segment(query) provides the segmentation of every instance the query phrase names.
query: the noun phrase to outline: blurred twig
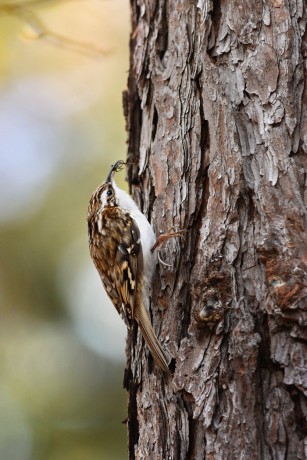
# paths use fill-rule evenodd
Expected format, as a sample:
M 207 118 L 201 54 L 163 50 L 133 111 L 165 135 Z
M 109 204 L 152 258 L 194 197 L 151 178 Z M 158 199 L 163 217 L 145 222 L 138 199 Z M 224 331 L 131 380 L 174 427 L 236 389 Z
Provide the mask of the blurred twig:
M 22 2 L 0 2 L 0 13 L 15 16 L 20 18 L 34 31 L 35 36 L 30 39 L 41 39 L 55 46 L 68 49 L 75 52 L 94 58 L 99 58 L 110 53 L 110 50 L 106 50 L 91 44 L 78 41 L 52 31 L 48 29 L 44 23 L 33 9 L 32 7 L 43 6 L 41 5 L 53 2 L 51 4 L 60 3 L 65 3 L 79 1 L 86 1 L 84 0 L 26 0 Z
M 2 5 L 8 6 L 9 8 L 20 7 L 44 6 L 46 4 L 53 4 L 60 3 L 83 2 L 87 2 L 92 0 L 25 0 L 23 1 L 18 0 L 9 2 L 0 0 L 0 8 L 2 8 Z M 93 0 L 92 1 L 100 1 L 102 0 Z

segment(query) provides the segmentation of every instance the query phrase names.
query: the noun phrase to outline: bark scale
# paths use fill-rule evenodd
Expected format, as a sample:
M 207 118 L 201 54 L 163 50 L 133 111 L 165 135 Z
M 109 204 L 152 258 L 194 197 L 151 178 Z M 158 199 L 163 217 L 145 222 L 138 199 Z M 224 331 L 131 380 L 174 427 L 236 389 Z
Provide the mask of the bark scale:
M 271 0 L 266 2 L 235 0 L 216 1 L 132 0 L 131 60 L 128 87 L 124 100 L 128 134 L 129 181 L 135 198 L 148 216 L 157 233 L 186 228 L 185 238 L 166 241 L 160 256 L 171 268 L 158 264 L 152 294 L 152 321 L 157 335 L 172 356 L 173 379 L 166 379 L 155 369 L 136 329 L 128 336 L 125 385 L 129 392 L 129 459 L 307 459 L 307 379 L 306 375 L 307 347 L 307 258 L 306 191 L 307 169 L 306 11 L 301 0 Z

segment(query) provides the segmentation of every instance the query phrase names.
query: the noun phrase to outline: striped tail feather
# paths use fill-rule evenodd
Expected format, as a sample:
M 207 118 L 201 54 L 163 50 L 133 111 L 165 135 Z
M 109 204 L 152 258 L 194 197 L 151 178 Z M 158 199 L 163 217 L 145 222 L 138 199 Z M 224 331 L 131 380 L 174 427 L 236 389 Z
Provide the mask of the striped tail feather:
M 167 374 L 170 374 L 166 356 L 157 338 L 150 321 L 147 311 L 143 305 L 140 305 L 135 312 L 135 318 L 138 323 L 145 341 L 153 357 L 155 362 L 161 370 Z

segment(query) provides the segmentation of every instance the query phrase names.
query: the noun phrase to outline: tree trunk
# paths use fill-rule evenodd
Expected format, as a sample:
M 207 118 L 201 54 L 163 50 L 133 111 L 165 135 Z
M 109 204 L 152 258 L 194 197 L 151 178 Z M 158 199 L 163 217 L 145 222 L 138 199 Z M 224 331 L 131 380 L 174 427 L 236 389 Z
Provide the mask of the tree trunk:
M 160 341 L 172 357 L 173 378 L 165 378 L 154 365 L 136 327 L 129 336 L 127 346 L 128 364 L 124 383 L 129 392 L 129 459 L 307 459 L 306 341 L 307 337 L 307 273 L 306 188 L 307 168 L 306 11 L 301 0 L 242 1 L 132 0 L 131 63 L 128 88 L 124 101 L 128 133 L 129 180 L 133 195 L 149 218 L 157 234 L 174 229 L 188 229 L 183 238 L 166 241 L 160 253 L 161 259 L 172 267 L 159 263 L 153 285 L 151 315 L 154 328 Z

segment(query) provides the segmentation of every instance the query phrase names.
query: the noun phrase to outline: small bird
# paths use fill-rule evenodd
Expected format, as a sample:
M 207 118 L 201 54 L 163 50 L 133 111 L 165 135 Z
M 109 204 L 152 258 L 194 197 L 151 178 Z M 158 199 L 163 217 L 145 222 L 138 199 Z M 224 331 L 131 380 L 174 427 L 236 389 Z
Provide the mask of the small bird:
M 146 217 L 140 210 L 132 198 L 115 184 L 114 173 L 122 169 L 124 162 L 118 161 L 112 166 L 105 182 L 101 184 L 93 194 L 89 203 L 87 216 L 90 253 L 106 291 L 116 309 L 129 328 L 136 319 L 146 343 L 156 363 L 163 372 L 170 373 L 166 357 L 152 327 L 148 312 L 149 296 L 152 278 L 156 263 L 152 250 L 156 240 L 154 232 Z

